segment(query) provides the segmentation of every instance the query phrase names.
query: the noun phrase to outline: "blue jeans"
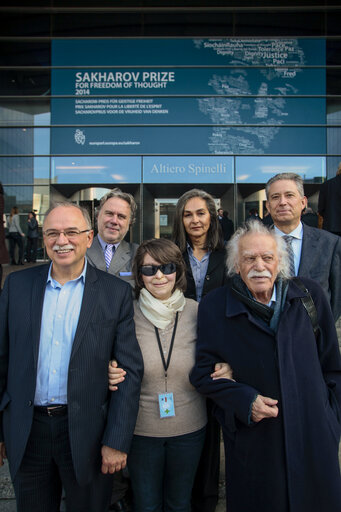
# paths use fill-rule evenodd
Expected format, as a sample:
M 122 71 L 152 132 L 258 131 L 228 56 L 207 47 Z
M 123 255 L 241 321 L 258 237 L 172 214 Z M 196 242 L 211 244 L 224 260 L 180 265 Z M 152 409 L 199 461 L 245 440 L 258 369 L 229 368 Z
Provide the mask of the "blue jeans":
M 193 433 L 179 436 L 159 438 L 135 435 L 128 458 L 128 467 L 131 479 L 134 501 L 134 512 L 190 512 L 190 507 L 192 486 L 203 446 L 205 435 L 205 428 Z

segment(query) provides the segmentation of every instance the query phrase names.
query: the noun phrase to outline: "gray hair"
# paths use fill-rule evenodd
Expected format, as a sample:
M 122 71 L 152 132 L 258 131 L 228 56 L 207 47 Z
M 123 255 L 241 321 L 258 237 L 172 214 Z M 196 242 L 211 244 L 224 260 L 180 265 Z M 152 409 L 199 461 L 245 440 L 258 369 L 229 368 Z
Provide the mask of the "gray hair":
M 70 201 L 66 201 L 62 202 L 56 202 L 51 205 L 47 211 L 45 215 L 44 222 L 45 225 L 45 221 L 47 217 L 55 208 L 62 207 L 72 207 L 78 209 L 81 213 L 86 223 L 88 229 L 92 231 L 92 225 L 89 213 L 88 212 L 85 208 L 77 204 Z
M 303 181 L 302 177 L 297 174 L 293 173 L 279 173 L 274 176 L 267 182 L 265 190 L 266 194 L 266 198 L 269 199 L 269 190 L 271 185 L 275 182 L 281 180 L 289 180 L 294 181 L 297 187 L 299 193 L 302 198 L 304 195 L 304 190 Z
M 97 211 L 97 215 L 98 215 L 103 206 L 109 199 L 113 198 L 117 198 L 121 199 L 125 201 L 129 204 L 131 213 L 130 216 L 130 226 L 135 222 L 137 209 L 137 205 L 135 201 L 133 196 L 129 193 L 123 192 L 120 188 L 116 187 L 107 193 L 101 198 L 99 206 Z
M 237 267 L 239 256 L 239 242 L 244 236 L 254 234 L 265 235 L 270 237 L 276 242 L 277 252 L 279 261 L 278 270 L 278 276 L 284 279 L 290 279 L 289 266 L 289 257 L 287 251 L 286 241 L 274 231 L 269 229 L 263 224 L 257 220 L 251 220 L 246 223 L 236 231 L 227 244 L 227 257 L 226 261 L 227 271 L 227 275 L 230 277 L 237 273 L 236 269 Z

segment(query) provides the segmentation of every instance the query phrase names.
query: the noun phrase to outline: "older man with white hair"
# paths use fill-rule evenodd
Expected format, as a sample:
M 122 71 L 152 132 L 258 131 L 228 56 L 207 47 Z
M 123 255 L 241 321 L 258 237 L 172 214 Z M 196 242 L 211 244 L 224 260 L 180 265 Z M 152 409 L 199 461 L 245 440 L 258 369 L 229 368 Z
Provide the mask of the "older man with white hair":
M 196 362 L 190 379 L 200 392 L 215 401 L 217 417 L 222 424 L 226 456 L 226 484 L 227 508 L 229 512 L 336 512 L 341 510 L 341 485 L 338 455 L 338 446 L 341 428 L 341 361 L 333 317 L 327 297 L 316 282 L 303 278 L 301 283 L 289 278 L 288 259 L 284 240 L 257 221 L 238 229 L 228 244 L 227 267 L 231 278 L 230 285 L 213 290 L 199 305 L 197 351 Z M 209 375 L 217 361 L 228 361 L 232 370 L 230 379 L 213 379 Z M 314 334 L 313 323 L 304 305 L 313 301 L 319 327 Z

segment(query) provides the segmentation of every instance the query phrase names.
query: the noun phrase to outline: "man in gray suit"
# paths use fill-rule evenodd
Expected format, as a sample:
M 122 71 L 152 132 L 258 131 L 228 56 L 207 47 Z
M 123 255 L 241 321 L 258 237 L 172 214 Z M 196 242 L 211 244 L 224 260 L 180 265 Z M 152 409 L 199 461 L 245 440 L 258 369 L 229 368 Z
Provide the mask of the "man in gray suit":
M 299 175 L 292 173 L 282 173 L 274 176 L 266 183 L 266 193 L 267 199 L 266 206 L 274 222 L 274 228 L 280 236 L 285 236 L 288 247 L 293 257 L 293 275 L 311 278 L 320 284 L 329 298 L 335 322 L 339 317 L 341 313 L 341 238 L 330 233 L 301 223 L 301 214 L 307 203 L 307 199 L 304 195 L 303 180 Z
M 115 275 L 132 284 L 132 272 L 131 274 L 132 261 L 135 255 L 138 245 L 133 243 L 126 242 L 124 238 L 128 231 L 130 226 L 134 223 L 136 214 L 137 206 L 132 195 L 127 193 L 122 192 L 119 188 L 115 188 L 103 196 L 100 202 L 97 220 L 98 233 L 87 253 L 87 259 L 95 267 Z
M 130 227 L 135 221 L 137 206 L 132 195 L 128 193 L 125 193 L 118 188 L 115 188 L 103 196 L 100 202 L 97 220 L 98 233 L 91 246 L 87 251 L 87 258 L 91 265 L 123 279 L 134 287 L 134 281 L 132 277 L 132 262 L 136 252 L 138 245 L 133 243 L 129 243 L 123 240 Z M 109 510 L 114 510 L 117 512 L 130 512 L 129 493 L 129 481 L 123 474 L 123 472 L 117 472 L 114 477 L 114 487 L 111 500 L 112 504 Z
M 87 211 L 71 203 L 63 203 L 52 208 L 46 215 L 43 228 L 45 246 L 52 263 L 10 274 L 6 281 L 0 300 L 0 465 L 7 455 L 16 496 L 18 512 L 59 512 L 62 487 L 65 491 L 67 510 L 71 512 L 103 512 L 108 510 L 112 486 L 112 474 L 125 466 L 137 416 L 143 364 L 135 333 L 130 285 L 89 265 L 84 255 L 94 236 Z M 107 366 L 111 358 L 115 358 L 128 373 L 117 394 L 108 392 Z

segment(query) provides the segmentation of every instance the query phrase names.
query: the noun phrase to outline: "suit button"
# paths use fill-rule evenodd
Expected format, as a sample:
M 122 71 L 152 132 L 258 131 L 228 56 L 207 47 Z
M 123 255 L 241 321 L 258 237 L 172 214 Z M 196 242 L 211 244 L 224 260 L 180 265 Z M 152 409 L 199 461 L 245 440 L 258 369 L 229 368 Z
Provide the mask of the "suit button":
M 206 275 L 205 279 L 208 280 L 210 280 L 210 276 L 208 275 Z
M 33 401 L 30 400 L 28 403 L 28 405 L 30 408 L 33 404 Z

